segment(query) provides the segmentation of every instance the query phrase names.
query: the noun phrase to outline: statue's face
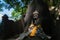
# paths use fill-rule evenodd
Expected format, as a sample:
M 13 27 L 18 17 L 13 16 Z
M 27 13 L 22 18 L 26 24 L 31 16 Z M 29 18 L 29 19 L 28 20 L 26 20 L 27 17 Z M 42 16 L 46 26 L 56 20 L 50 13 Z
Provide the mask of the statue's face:
M 34 11 L 33 14 L 33 20 L 34 24 L 40 24 L 42 22 L 42 18 L 38 11 Z M 40 17 L 39 18 L 39 16 L 40 16 Z
M 38 11 L 34 11 L 33 14 L 33 18 L 38 18 Z

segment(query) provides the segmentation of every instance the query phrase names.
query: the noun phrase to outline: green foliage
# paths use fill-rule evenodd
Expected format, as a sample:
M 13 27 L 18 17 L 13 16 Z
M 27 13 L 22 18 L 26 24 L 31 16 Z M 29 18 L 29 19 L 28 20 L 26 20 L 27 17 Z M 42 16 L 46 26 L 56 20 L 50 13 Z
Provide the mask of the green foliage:
M 19 10 L 15 9 L 12 13 L 12 17 L 14 20 L 18 20 L 21 19 L 22 15 L 26 13 L 26 7 L 20 7 Z
M 3 5 L 5 8 L 10 9 L 10 8 L 13 8 L 15 10 L 12 12 L 12 17 L 11 18 L 14 18 L 16 20 L 20 18 L 19 15 L 23 15 L 24 13 L 26 13 L 26 5 L 27 5 L 27 2 L 26 1 L 28 1 L 28 0 L 25 1 L 25 3 L 22 0 L 20 1 L 19 0 L 3 0 L 6 3 L 6 5 L 5 4 L 0 4 L 0 12 L 2 9 Z M 26 4 L 25 4 L 26 3 Z M 24 4 L 24 5 L 23 4 Z M 23 5 L 23 6 L 22 5 Z M 18 18 L 19 17 L 19 18 Z
M 24 3 L 25 8 L 28 4 L 28 2 L 29 4 L 31 0 L 19 0 L 21 1 L 17 0 L 3 0 L 5 3 L 9 5 L 8 8 L 13 8 L 17 10 L 17 11 L 21 10 L 19 9 Z M 54 2 L 51 2 L 51 0 L 43 0 L 46 2 L 47 2 L 49 6 L 54 5 L 56 5 L 59 1 L 60 3 L 60 0 L 52 0 Z M 2 6 L 3 5 L 6 5 L 4 4 L 1 5 L 0 3 L 0 10 Z
M 21 6 L 19 1 L 17 0 L 3 0 L 8 4 L 10 4 L 8 5 L 14 8 Z
M 26 5 L 32 0 L 20 0 Z
M 14 10 L 12 13 L 12 17 L 16 19 L 19 17 L 20 19 L 19 15 L 22 15 L 26 13 L 27 6 L 30 2 L 32 0 L 2 0 L 8 5 L 3 4 L 5 3 L 0 3 L 0 11 L 1 11 L 3 6 L 6 5 L 4 6 L 8 9 L 13 8 Z M 60 0 L 51 0 L 53 1 L 49 0 L 43 0 L 48 3 L 49 6 L 54 6 L 58 4 L 59 1 L 60 3 Z
M 12 13 L 12 18 L 15 20 L 19 20 L 20 18 L 21 12 L 16 12 L 15 9 Z

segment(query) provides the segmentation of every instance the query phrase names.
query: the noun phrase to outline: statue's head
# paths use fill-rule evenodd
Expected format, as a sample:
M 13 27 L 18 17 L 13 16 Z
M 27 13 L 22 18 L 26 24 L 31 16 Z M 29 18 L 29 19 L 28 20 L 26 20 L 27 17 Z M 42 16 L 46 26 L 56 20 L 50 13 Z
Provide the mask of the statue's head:
M 33 17 L 36 18 L 38 18 L 38 15 L 39 13 L 36 9 L 33 13 Z

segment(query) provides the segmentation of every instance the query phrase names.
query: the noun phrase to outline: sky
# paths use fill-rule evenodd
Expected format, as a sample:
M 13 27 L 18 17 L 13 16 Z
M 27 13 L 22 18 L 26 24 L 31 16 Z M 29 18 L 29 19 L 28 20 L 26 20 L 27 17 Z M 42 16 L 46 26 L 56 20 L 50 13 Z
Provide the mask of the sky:
M 3 11 L 0 11 L 0 22 L 2 21 L 2 17 L 5 13 L 8 17 L 11 17 L 11 12 L 12 14 L 13 9 L 8 10 L 8 9 L 3 8 Z
M 11 11 L 12 13 L 13 9 L 8 10 L 8 9 L 3 8 L 3 11 L 0 11 L 0 14 L 5 15 L 3 14 L 7 14 L 10 18 L 11 14 Z
M 9 17 L 11 17 L 11 14 L 14 9 L 12 8 L 9 10 L 4 8 L 6 7 L 2 7 L 3 11 L 0 11 L 0 22 L 2 20 L 2 16 L 5 14 Z M 0 4 L 1 2 L 7 5 L 3 0 L 0 0 L 1 1 Z M 22 7 L 25 5 L 21 2 L 22 3 Z M 18 0 L 20 1 L 22 0 Z
M 11 14 L 13 10 L 13 8 L 9 9 L 11 10 L 5 9 L 5 7 L 1 8 L 4 10 L 2 11 L 0 11 L 0 23 L 2 20 L 2 16 L 5 14 L 9 16 L 7 17 L 11 17 Z M 1 1 L 4 3 L 4 1 L 2 0 L 0 0 Z
M 10 10 L 6 9 L 4 8 L 6 7 L 2 7 L 3 11 L 0 11 L 0 14 L 5 15 L 3 14 L 8 14 L 6 15 L 11 16 L 11 12 L 13 11 L 12 7 Z M 1 2 L 7 5 L 3 0 L 0 0 Z

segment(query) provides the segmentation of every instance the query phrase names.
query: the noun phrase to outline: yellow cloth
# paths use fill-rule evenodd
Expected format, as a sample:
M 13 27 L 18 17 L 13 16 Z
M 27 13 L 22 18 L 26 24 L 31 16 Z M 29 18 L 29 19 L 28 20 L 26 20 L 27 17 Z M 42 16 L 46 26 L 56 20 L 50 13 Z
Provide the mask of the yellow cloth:
M 35 26 L 33 23 L 32 25 L 31 23 L 30 28 L 33 28 L 30 30 L 32 30 L 30 34 L 28 35 L 31 36 L 35 36 L 38 28 L 41 28 L 41 25 Z
M 32 29 L 32 33 L 31 31 L 30 36 L 35 36 L 35 35 L 37 31 L 37 27 L 36 26 Z

